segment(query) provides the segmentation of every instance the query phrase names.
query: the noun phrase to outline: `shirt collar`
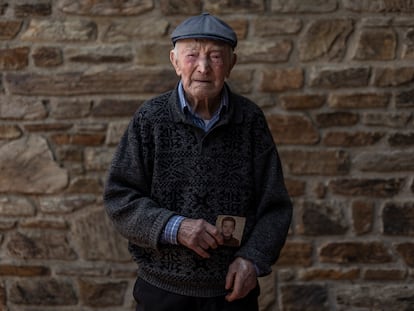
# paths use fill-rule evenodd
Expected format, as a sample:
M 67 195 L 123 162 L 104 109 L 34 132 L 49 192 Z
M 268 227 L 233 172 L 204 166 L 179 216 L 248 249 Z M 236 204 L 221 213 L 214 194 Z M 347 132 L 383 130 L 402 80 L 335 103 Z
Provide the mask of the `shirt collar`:
M 181 79 L 178 86 L 178 94 L 180 106 L 182 112 L 188 111 L 190 112 L 192 111 L 190 106 L 185 97 L 183 87 Z M 228 92 L 226 88 L 227 87 L 223 87 L 221 98 L 220 106 L 218 110 L 219 112 L 223 107 L 227 108 L 229 99 L 228 98 Z

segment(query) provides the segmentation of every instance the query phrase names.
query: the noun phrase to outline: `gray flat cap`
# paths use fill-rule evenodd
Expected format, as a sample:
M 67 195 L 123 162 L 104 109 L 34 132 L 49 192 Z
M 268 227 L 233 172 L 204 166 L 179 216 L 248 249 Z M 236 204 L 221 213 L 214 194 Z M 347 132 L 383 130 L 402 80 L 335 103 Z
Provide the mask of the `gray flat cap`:
M 235 48 L 237 44 L 237 37 L 233 29 L 227 24 L 223 21 L 218 18 L 207 13 L 202 14 L 197 16 L 190 17 L 177 26 L 175 30 L 172 32 L 171 37 L 173 43 L 175 46 L 176 41 L 183 39 L 197 38 L 217 40 L 225 42 Z

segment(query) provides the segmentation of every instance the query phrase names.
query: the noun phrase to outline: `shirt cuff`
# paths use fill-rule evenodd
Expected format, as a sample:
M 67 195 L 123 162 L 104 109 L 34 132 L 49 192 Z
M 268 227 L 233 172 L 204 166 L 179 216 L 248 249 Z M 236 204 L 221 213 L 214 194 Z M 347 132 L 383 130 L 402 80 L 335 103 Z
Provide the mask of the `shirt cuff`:
M 186 218 L 180 215 L 176 215 L 171 217 L 165 226 L 160 238 L 160 243 L 165 244 L 169 244 L 178 245 L 177 237 L 179 226 L 180 228 L 181 222 Z

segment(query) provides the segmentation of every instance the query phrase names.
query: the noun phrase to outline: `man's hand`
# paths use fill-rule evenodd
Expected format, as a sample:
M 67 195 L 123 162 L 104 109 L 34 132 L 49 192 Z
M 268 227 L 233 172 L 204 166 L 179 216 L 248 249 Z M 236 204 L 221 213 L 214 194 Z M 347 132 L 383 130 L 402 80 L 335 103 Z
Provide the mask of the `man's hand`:
M 232 290 L 225 298 L 229 302 L 245 297 L 250 291 L 256 287 L 257 283 L 257 279 L 255 267 L 251 261 L 244 259 L 238 256 L 232 263 L 229 267 L 228 272 L 226 278 L 226 284 L 225 286 L 226 290 Z
M 210 248 L 214 249 L 223 244 L 223 238 L 221 234 L 217 228 L 209 223 L 202 219 L 188 219 L 183 220 L 178 231 L 177 238 L 178 242 L 192 250 L 205 259 L 211 257 L 207 251 Z

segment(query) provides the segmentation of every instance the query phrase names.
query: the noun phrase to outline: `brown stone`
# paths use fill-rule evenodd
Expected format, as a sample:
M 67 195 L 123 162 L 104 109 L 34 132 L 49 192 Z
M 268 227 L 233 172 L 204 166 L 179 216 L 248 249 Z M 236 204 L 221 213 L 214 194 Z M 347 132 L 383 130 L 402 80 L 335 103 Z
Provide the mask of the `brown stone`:
M 332 201 L 305 201 L 302 207 L 301 224 L 298 228 L 298 232 L 301 234 L 314 236 L 333 235 L 342 235 L 348 231 L 349 223 L 345 215 L 345 208 L 344 203 Z
M 0 21 L 0 40 L 10 40 L 16 37 L 20 30 L 21 29 L 22 21 L 18 20 L 3 20 L 5 21 Z M 1 8 L 1 3 L 0 6 Z
M 403 49 L 402 58 L 405 59 L 414 59 L 414 29 L 409 29 L 405 34 L 405 36 L 403 42 Z M 410 26 L 413 27 L 413 25 Z
M 329 183 L 329 187 L 334 194 L 349 196 L 358 196 L 379 197 L 383 198 L 392 197 L 397 194 L 398 194 L 402 187 L 405 180 L 396 178 L 392 179 L 376 179 L 360 178 L 362 179 L 354 178 L 343 179 L 331 180 Z
M 404 203 L 387 202 L 382 212 L 382 218 L 384 234 L 388 235 L 397 236 L 414 236 L 414 203 L 410 202 Z
M 389 29 L 363 29 L 359 37 L 357 47 L 353 58 L 357 60 L 377 60 L 379 61 L 392 60 L 395 58 L 397 43 L 397 38 L 396 34 L 393 30 Z
M 414 89 L 412 89 L 405 91 L 397 92 L 396 99 L 396 104 L 397 108 L 407 108 L 414 107 Z
M 365 280 L 378 281 L 398 281 L 403 280 L 406 276 L 407 272 L 405 270 L 391 269 L 367 269 L 364 274 L 364 276 L 363 276 Z
M 0 174 L 0 192 L 42 193 L 54 193 L 63 189 L 68 184 L 68 177 L 67 172 L 63 169 L 54 161 L 50 150 L 45 139 L 34 135 L 30 135 L 18 140 L 12 141 L 0 147 L 0 170 L 3 174 Z
M 202 7 L 202 0 L 161 0 L 160 3 L 161 12 L 165 15 L 181 15 L 188 16 L 197 15 L 201 13 Z
M 16 139 L 22 136 L 22 132 L 18 125 L 11 125 L 4 124 L 6 125 L 0 125 L 0 140 L 7 140 Z
M 72 283 L 66 281 L 53 278 L 46 279 L 20 280 L 10 282 L 10 301 L 15 304 L 22 305 L 61 306 L 69 306 L 76 305 L 78 301 L 75 290 Z
M 267 115 L 267 119 L 270 130 L 275 140 L 279 144 L 304 144 L 309 145 L 316 144 L 319 140 L 319 134 L 317 130 L 313 125 L 310 119 L 304 116 L 286 115 L 272 115 Z
M 356 268 L 344 269 L 346 270 L 338 269 L 328 269 L 313 268 L 307 269 L 302 271 L 299 276 L 300 280 L 306 281 L 321 280 L 333 280 L 337 281 L 344 280 L 354 280 L 359 279 L 360 269 Z
M 387 247 L 385 247 L 381 242 L 333 242 L 322 246 L 320 250 L 320 261 L 326 263 L 332 263 L 347 264 L 351 263 L 355 264 L 359 263 L 362 264 L 372 264 L 387 263 L 392 261 L 392 258 Z
M 0 70 L 19 70 L 24 68 L 27 67 L 28 63 L 28 57 L 30 49 L 27 47 L 20 47 L 16 48 L 6 49 L 1 49 L 0 52 Z
M 85 63 L 89 64 L 112 63 L 126 63 L 131 62 L 133 58 L 132 51 L 129 47 L 125 46 L 118 47 L 114 48 L 108 47 L 101 47 L 96 47 L 79 48 L 73 49 L 75 48 L 65 50 L 65 56 L 69 61 L 74 62 Z
M 236 66 L 237 67 L 233 69 L 231 73 L 230 79 L 227 81 L 231 87 L 234 91 L 242 94 L 245 93 L 249 93 L 252 91 L 253 85 L 252 85 L 254 77 L 254 71 L 250 69 L 248 69 L 240 68 Z M 258 105 L 260 105 L 259 100 L 255 101 Z M 252 100 L 254 100 L 253 97 Z
M 367 112 L 362 115 L 362 123 L 369 126 L 377 126 L 395 128 L 405 128 L 412 117 L 411 113 L 407 112 Z
M 124 16 L 139 15 L 144 13 L 153 9 L 153 1 L 149 0 L 132 0 L 117 2 L 119 1 L 95 0 L 60 0 L 58 7 L 62 12 L 70 14 L 81 15 L 110 16 Z
M 359 120 L 359 115 L 355 113 L 351 112 L 341 111 L 336 112 L 318 113 L 315 118 L 317 123 L 319 127 L 323 127 L 323 128 L 327 127 L 348 126 L 355 125 Z
M 277 262 L 277 266 L 312 266 L 312 255 L 313 249 L 312 244 L 304 242 L 298 242 L 288 241 L 285 245 L 281 252 L 280 257 Z
M 307 151 L 295 149 L 296 150 L 284 150 L 280 151 L 282 162 L 288 168 L 287 172 L 294 175 L 325 175 L 329 176 L 338 175 L 343 175 L 349 172 L 350 162 L 349 156 L 346 152 L 331 150 Z
M 97 25 L 93 22 L 79 19 L 67 20 L 36 19 L 35 19 L 32 19 L 26 31 L 22 34 L 21 39 L 25 41 L 36 41 L 65 42 L 69 41 L 82 42 L 91 41 L 96 39 L 97 31 Z
M 239 63 L 272 63 L 285 62 L 288 60 L 293 47 L 291 40 L 270 40 L 272 41 L 248 42 L 241 42 L 239 45 L 237 54 Z
M 50 112 L 50 116 L 54 118 L 59 120 L 64 119 L 75 119 L 87 117 L 91 110 L 92 104 L 91 100 L 83 100 L 69 101 L 63 100 L 65 101 L 51 101 L 49 105 Z
M 253 24 L 256 36 L 263 38 L 277 36 L 282 35 L 295 34 L 299 32 L 302 27 L 302 23 L 300 19 L 296 18 L 280 18 L 265 16 L 260 16 L 256 18 Z
M 168 65 L 170 64 L 169 55 L 171 48 L 172 48 L 170 43 L 163 44 L 159 43 L 144 43 L 139 44 L 136 48 L 135 52 L 136 58 L 136 63 L 140 65 L 147 65 L 149 66 L 154 65 L 158 65 L 163 64 Z
M 36 211 L 34 205 L 28 199 L 24 197 L 10 196 L 2 196 L 0 199 L 0 213 L 1 217 L 5 217 L 9 216 L 14 217 L 21 217 L 34 216 Z
M 384 68 L 375 68 L 374 73 L 374 83 L 376 86 L 385 87 L 397 86 L 409 84 L 410 82 L 414 81 L 414 67 L 386 67 Z
M 280 287 L 281 295 L 281 299 L 283 307 L 283 310 L 291 310 L 322 311 L 326 311 L 330 310 L 329 308 L 328 295 L 328 290 L 326 286 L 317 284 L 294 284 L 290 285 L 284 285 Z
M 128 126 L 129 122 L 130 121 L 124 121 L 120 122 L 111 122 L 108 127 L 108 130 L 105 143 L 108 145 L 117 145 L 120 141 L 121 138 Z
M 306 182 L 300 180 L 288 178 L 285 178 L 285 181 L 286 187 L 288 190 L 289 195 L 292 197 L 300 196 L 305 194 L 306 184 Z
M 374 215 L 374 209 L 375 207 L 373 202 L 359 200 L 352 203 L 352 217 L 354 226 L 354 230 L 356 234 L 360 235 L 370 233 L 373 227 Z
M 327 146 L 350 147 L 362 147 L 376 144 L 386 134 L 375 132 L 358 132 L 354 133 L 344 132 L 328 132 L 323 138 L 322 143 Z
M 368 93 L 368 94 L 355 93 L 351 95 L 335 94 L 328 97 L 328 103 L 330 107 L 337 108 L 347 108 L 345 109 L 352 108 L 362 109 L 369 108 L 386 108 L 389 102 L 390 96 L 389 94 L 372 94 Z
M 31 123 L 29 124 L 25 124 L 24 126 L 25 130 L 26 130 L 30 132 L 39 132 L 58 131 L 62 131 L 67 130 L 73 127 L 73 124 L 69 123 Z
M 410 1 L 394 1 L 372 0 L 344 0 L 343 4 L 346 9 L 357 12 L 370 12 L 374 13 L 393 12 L 393 13 L 398 12 L 408 13 L 414 11 L 414 4 Z
M 95 281 L 82 279 L 79 282 L 80 293 L 80 297 L 85 306 L 98 307 L 119 306 L 123 304 L 125 294 L 128 283 L 125 281 L 115 282 L 99 283 Z
M 72 194 L 74 195 L 68 195 L 54 196 L 44 197 L 39 199 L 39 208 L 43 213 L 50 214 L 67 214 L 83 208 L 89 207 L 96 202 L 96 196 L 88 194 L 76 194 L 78 195 Z
M 111 162 L 114 152 L 114 148 L 110 148 L 106 147 L 104 148 L 86 148 L 85 151 L 84 155 L 85 167 L 87 170 L 96 171 L 101 171 L 99 170 L 105 171 L 107 170 Z
M 1 281 L 0 284 L 0 309 L 3 310 L 7 310 L 6 307 L 6 290 L 5 283 Z M 1 4 L 0 6 L 0 13 L 1 11 Z
M 400 311 L 405 310 L 407 311 L 412 309 L 414 296 L 414 286 L 408 282 L 398 282 L 389 284 L 383 283 L 375 284 L 354 284 L 351 286 L 347 286 L 343 285 L 335 288 L 336 296 L 336 300 L 339 307 L 344 307 L 340 310 L 359 310 L 363 309 L 372 310 Z
M 271 0 L 271 6 L 272 12 L 281 13 L 295 13 L 293 14 L 302 13 L 319 13 L 330 12 L 334 11 L 337 7 L 336 1 L 332 0 L 313 0 L 312 2 L 300 0 Z
M 414 132 L 410 132 L 412 133 L 396 133 L 389 136 L 388 142 L 390 146 L 394 146 L 398 147 L 399 146 L 401 147 L 406 146 L 410 146 L 414 145 Z
M 110 99 L 104 99 L 95 104 L 94 102 L 91 113 L 91 116 L 96 117 L 119 117 L 119 116 L 131 118 L 138 108 L 142 105 L 143 101 L 139 100 L 132 99 L 134 100 Z
M 33 52 L 32 57 L 36 66 L 41 67 L 53 67 L 61 65 L 63 63 L 63 59 L 62 52 L 59 48 L 51 47 L 47 47 L 43 46 L 38 48 Z
M 69 227 L 67 221 L 63 219 L 24 219 L 26 220 L 21 220 L 19 223 L 22 228 L 46 229 L 67 230 Z
M 104 143 L 105 139 L 105 135 L 103 134 L 75 134 L 71 135 L 67 134 L 55 134 L 51 136 L 51 139 L 54 143 L 59 144 L 70 144 L 74 145 L 95 146 L 101 145 Z
M 262 71 L 260 81 L 260 90 L 264 92 L 279 92 L 289 90 L 302 88 L 304 81 L 304 74 L 302 69 L 298 68 L 267 68 Z
M 94 193 L 98 194 L 102 193 L 102 188 L 103 188 L 102 184 L 99 179 L 95 178 L 79 177 L 77 177 L 72 180 L 70 185 L 67 191 L 67 193 Z
M 73 238 L 79 245 L 81 258 L 88 260 L 105 260 L 123 262 L 127 262 L 131 260 L 127 245 L 127 240 L 122 237 L 116 230 L 103 209 L 100 208 L 99 210 L 95 210 L 77 219 L 73 225 Z
M 218 15 L 226 13 L 236 13 L 234 12 L 241 13 L 257 13 L 264 12 L 265 7 L 263 1 L 259 0 L 254 0 L 238 1 L 232 0 L 228 1 L 206 0 L 204 2 L 204 10 Z
M 406 264 L 410 267 L 414 267 L 414 243 L 410 242 L 406 242 L 404 243 L 399 243 L 396 247 L 396 249 L 400 255 L 403 259 Z
M 43 16 L 47 16 L 51 14 L 52 12 L 52 6 L 50 2 L 50 1 L 39 1 L 32 3 L 28 3 L 16 4 L 14 7 L 15 16 L 18 17 L 24 17 Z
M 71 260 L 77 259 L 77 255 L 71 247 L 65 232 L 57 231 L 48 231 L 39 229 L 39 230 L 28 232 L 24 234 L 19 232 L 12 234 L 8 243 L 7 244 L 7 248 L 12 257 L 24 259 L 48 259 Z
M 42 102 L 36 99 L 14 96 L 0 96 L 0 119 L 19 120 L 34 120 L 43 119 L 47 116 L 47 112 Z
M 409 151 L 386 151 L 382 152 L 376 151 L 378 152 L 362 152 L 357 155 L 354 160 L 355 167 L 362 171 L 385 172 L 395 172 L 399 171 L 403 172 L 410 171 L 414 170 L 414 154 Z
M 299 42 L 299 56 L 302 61 L 309 61 L 318 59 L 337 60 L 341 60 L 346 52 L 346 43 L 349 36 L 353 30 L 353 21 L 348 19 L 333 19 L 331 20 L 318 20 L 311 22 L 304 35 Z
M 309 95 L 303 94 L 293 95 L 287 94 L 283 94 L 279 97 L 282 106 L 287 110 L 302 110 L 319 108 L 323 106 L 325 102 L 325 96 L 321 95 Z
M 24 277 L 43 276 L 51 275 L 50 274 L 50 269 L 46 267 L 42 266 L 23 266 L 13 265 L 1 264 L 0 267 L 0 276 Z
M 329 68 L 325 67 L 320 68 L 315 68 L 311 71 L 310 78 L 310 86 L 318 88 L 328 88 L 333 89 L 355 87 L 360 87 L 367 86 L 369 82 L 370 74 L 370 69 L 367 67 L 355 67 L 345 68 L 331 67 Z
M 77 95 L 110 94 L 131 93 L 131 94 L 148 93 L 157 93 L 166 91 L 174 87 L 177 82 L 177 78 L 173 70 L 146 69 L 144 70 L 99 72 L 97 73 L 81 73 L 77 72 L 69 73 L 61 73 L 52 75 L 48 74 L 11 74 L 6 75 L 6 83 L 11 93 L 15 94 L 28 95 L 72 96 Z

